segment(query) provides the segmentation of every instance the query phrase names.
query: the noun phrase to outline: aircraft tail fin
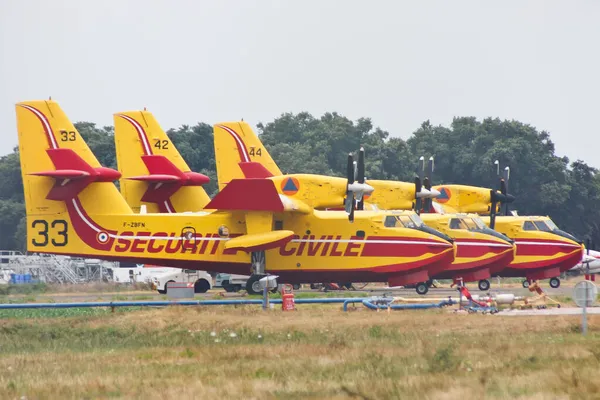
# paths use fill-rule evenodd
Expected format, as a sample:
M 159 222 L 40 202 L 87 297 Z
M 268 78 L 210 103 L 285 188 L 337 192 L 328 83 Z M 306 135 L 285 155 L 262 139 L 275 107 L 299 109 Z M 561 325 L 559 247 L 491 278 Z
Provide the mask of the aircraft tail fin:
M 95 214 L 124 213 L 132 213 L 112 182 L 121 176 L 117 171 L 102 167 L 96 158 L 57 102 L 49 101 L 29 101 L 16 104 L 16 113 L 20 156 L 27 215 L 44 215 L 66 213 L 65 203 L 76 199 L 87 212 Z
M 247 122 L 242 121 L 238 122 L 225 122 L 214 125 L 214 135 L 215 155 L 219 188 L 221 191 L 225 185 L 234 179 L 249 178 L 263 178 L 282 175 L 280 170 L 258 137 Z M 259 164 L 263 168 L 258 168 Z
M 149 212 L 173 212 L 200 211 L 210 200 L 207 194 L 201 186 L 209 182 L 209 178 L 202 174 L 191 171 L 189 167 L 150 111 L 137 111 L 122 112 L 114 115 L 115 129 L 115 142 L 119 169 L 123 175 L 121 182 L 121 191 L 134 211 L 139 212 L 143 204 Z

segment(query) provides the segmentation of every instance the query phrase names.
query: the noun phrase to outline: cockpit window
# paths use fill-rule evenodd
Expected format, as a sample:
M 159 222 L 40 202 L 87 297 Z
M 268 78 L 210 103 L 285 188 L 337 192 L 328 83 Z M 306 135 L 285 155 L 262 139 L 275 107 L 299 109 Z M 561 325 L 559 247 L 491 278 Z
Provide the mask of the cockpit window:
M 548 219 L 549 220 L 545 220 L 546 226 L 547 224 L 549 228 L 554 231 L 554 230 L 558 230 L 558 228 L 557 226 L 552 220 Z
M 398 220 L 401 222 L 404 227 L 409 228 L 415 228 L 417 227 L 415 223 L 411 220 L 410 216 L 406 215 L 400 215 L 402 216 L 397 216 Z
M 487 227 L 481 218 L 475 217 L 473 218 L 472 219 L 474 223 L 475 223 L 478 228 L 479 229 L 483 229 L 487 228 Z
M 552 232 L 552 229 L 547 225 L 545 221 L 536 221 L 534 222 L 537 228 L 541 231 L 548 232 Z
M 536 231 L 538 230 L 535 224 L 531 221 L 525 221 L 523 225 L 523 230 L 528 231 Z
M 384 222 L 384 226 L 388 227 L 392 227 L 417 228 L 420 226 L 418 223 L 420 219 L 416 221 L 412 220 L 412 216 L 406 215 L 400 215 L 396 216 L 386 216 Z
M 424 223 L 420 216 L 416 214 L 410 214 L 410 218 L 417 227 L 420 227 L 424 225 Z
M 450 229 L 469 229 L 467 225 L 465 223 L 461 218 L 452 218 L 450 221 L 449 225 Z
M 463 220 L 464 224 L 468 227 L 466 228 L 471 231 L 476 230 L 479 228 L 471 218 L 464 218 Z
M 396 227 L 397 220 L 395 216 L 386 216 L 384 222 L 384 226 L 390 228 Z

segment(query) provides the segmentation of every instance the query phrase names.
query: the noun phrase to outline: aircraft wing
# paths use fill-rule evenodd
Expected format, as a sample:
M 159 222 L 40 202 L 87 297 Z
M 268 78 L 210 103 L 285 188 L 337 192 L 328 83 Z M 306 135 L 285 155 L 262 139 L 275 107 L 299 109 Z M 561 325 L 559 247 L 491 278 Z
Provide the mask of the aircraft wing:
M 263 250 L 267 248 L 272 248 L 277 247 L 286 243 L 290 240 L 294 234 L 294 231 L 284 230 L 272 231 L 268 232 L 243 235 L 229 240 L 225 244 L 225 250 L 243 250 L 247 252 Z
M 274 230 L 274 217 L 275 213 L 290 212 L 311 213 L 312 209 L 304 203 L 279 194 L 273 181 L 269 179 L 233 179 L 216 195 L 206 208 L 221 211 L 236 211 L 245 213 L 246 234 L 228 240 L 225 245 L 225 249 L 233 251 L 238 250 L 249 252 L 272 249 L 283 245 L 292 240 L 294 232 L 290 230 Z

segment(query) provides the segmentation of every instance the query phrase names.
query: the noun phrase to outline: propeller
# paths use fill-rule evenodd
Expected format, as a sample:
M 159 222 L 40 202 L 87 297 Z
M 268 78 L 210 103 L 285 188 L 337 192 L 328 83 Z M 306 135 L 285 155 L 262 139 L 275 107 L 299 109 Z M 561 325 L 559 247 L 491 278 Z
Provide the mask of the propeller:
M 501 182 L 501 193 L 505 195 L 506 196 L 508 196 L 508 186 L 510 174 L 510 167 L 506 166 L 504 170 L 503 175 L 503 179 Z M 505 209 L 504 211 L 504 215 L 506 216 L 510 215 L 509 210 L 509 205 L 510 201 L 506 201 L 504 204 Z
M 374 190 L 371 186 L 365 183 L 365 161 L 364 148 L 360 148 L 358 156 L 358 163 L 355 163 L 351 152 L 348 156 L 347 169 L 347 185 L 346 196 L 344 204 L 345 210 L 349 217 L 349 221 L 353 223 L 354 217 L 354 210 L 364 210 L 364 195 L 369 194 Z
M 510 167 L 505 167 L 502 178 L 500 175 L 500 164 L 498 160 L 493 163 L 496 167 L 496 173 L 498 177 L 500 177 L 499 186 L 500 186 L 500 191 L 492 189 L 490 192 L 491 201 L 490 216 L 490 228 L 493 229 L 495 228 L 495 224 L 496 218 L 498 211 L 498 204 L 500 204 L 500 212 L 503 205 L 505 206 L 505 215 L 509 215 L 508 204 L 513 202 L 516 198 L 508 193 L 508 187 L 507 183 L 510 173 Z
M 350 222 L 354 222 L 354 193 L 351 189 L 351 185 L 355 182 L 354 175 L 354 165 L 352 153 L 349 153 L 347 163 L 347 188 L 345 202 L 344 206 Z
M 424 172 L 424 158 L 422 155 L 419 159 L 415 173 L 415 213 L 420 214 L 422 207 L 422 198 L 420 194 L 422 190 L 423 185 L 422 184 Z
M 432 176 L 434 169 L 434 158 L 435 157 L 431 156 L 428 161 L 425 178 L 424 177 L 423 185 L 426 190 L 432 194 Z M 429 196 L 424 199 L 423 206 L 426 213 L 432 212 L 433 197 Z
M 359 151 L 358 157 L 357 174 L 357 180 L 359 184 L 363 185 L 365 182 L 365 165 L 364 161 L 365 153 L 364 148 L 361 147 Z M 364 210 L 364 193 L 360 192 L 357 197 L 358 202 L 356 210 Z

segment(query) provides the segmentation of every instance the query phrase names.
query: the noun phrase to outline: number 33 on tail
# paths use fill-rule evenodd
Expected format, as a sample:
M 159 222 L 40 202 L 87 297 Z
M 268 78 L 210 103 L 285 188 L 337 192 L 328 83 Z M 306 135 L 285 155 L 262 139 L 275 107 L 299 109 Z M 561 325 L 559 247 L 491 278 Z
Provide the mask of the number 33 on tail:
M 37 231 L 37 235 L 31 239 L 32 245 L 39 247 L 46 247 L 50 242 L 53 246 L 60 247 L 68 245 L 68 223 L 64 220 L 54 220 L 49 223 L 47 220 L 34 220 L 31 225 L 33 229 Z

